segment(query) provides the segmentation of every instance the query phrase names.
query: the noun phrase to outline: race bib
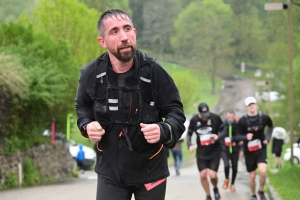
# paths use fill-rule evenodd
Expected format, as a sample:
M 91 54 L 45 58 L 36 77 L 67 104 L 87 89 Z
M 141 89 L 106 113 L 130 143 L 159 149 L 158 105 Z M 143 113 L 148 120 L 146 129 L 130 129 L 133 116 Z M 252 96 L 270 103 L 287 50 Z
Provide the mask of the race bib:
M 248 151 L 251 152 L 256 151 L 262 148 L 261 141 L 262 140 L 257 139 L 249 142 L 248 143 Z
M 200 135 L 200 145 L 203 146 L 207 146 L 212 144 L 215 142 L 211 139 L 213 136 L 213 134 L 203 134 L 205 135 Z
M 225 146 L 235 146 L 235 142 L 232 142 L 232 139 L 229 137 L 225 137 Z

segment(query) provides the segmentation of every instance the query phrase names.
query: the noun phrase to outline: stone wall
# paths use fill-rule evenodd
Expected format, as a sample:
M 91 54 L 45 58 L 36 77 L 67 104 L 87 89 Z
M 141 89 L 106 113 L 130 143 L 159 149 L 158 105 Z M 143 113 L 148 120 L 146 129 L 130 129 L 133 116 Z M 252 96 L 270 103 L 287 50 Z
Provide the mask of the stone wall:
M 24 161 L 26 157 L 30 158 L 33 163 L 35 167 L 39 172 L 41 177 L 55 178 L 55 180 L 60 180 L 67 176 L 70 176 L 76 167 L 75 161 L 69 153 L 68 144 L 65 142 L 57 139 L 54 145 L 49 144 L 45 144 L 33 147 L 25 153 L 20 151 L 14 154 L 10 155 L 6 155 L 0 154 L 0 186 L 4 185 L 8 172 L 10 171 L 15 174 L 19 175 L 19 170 L 18 166 L 20 162 L 23 169 Z M 22 181 L 24 177 L 24 169 L 22 175 Z

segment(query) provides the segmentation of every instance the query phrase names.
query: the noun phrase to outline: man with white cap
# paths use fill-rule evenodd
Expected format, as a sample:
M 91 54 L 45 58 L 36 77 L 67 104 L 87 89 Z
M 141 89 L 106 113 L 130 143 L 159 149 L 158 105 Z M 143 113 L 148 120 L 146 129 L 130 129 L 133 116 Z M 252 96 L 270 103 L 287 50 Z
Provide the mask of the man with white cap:
M 267 148 L 266 146 L 270 141 L 273 129 L 273 122 L 269 116 L 258 111 L 257 102 L 255 98 L 250 96 L 245 99 L 245 105 L 247 110 L 247 114 L 240 118 L 237 125 L 237 131 L 238 133 L 244 141 L 244 152 L 246 168 L 249 173 L 249 181 L 250 187 L 252 194 L 252 200 L 257 200 L 256 193 L 255 176 L 256 178 L 256 170 L 258 167 L 260 174 L 260 184 L 258 194 L 261 200 L 267 200 L 263 191 L 266 179 L 267 163 Z M 269 134 L 265 135 L 265 127 L 268 126 L 268 133 Z

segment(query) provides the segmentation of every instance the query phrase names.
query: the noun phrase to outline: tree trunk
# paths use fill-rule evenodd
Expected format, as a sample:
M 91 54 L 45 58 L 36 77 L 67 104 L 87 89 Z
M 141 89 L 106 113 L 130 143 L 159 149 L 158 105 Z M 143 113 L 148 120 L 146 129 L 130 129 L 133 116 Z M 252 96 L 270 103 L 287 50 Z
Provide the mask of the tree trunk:
M 211 93 L 214 94 L 215 94 L 215 83 L 216 71 L 217 65 L 216 67 L 217 62 L 217 58 L 215 56 L 213 59 L 213 68 L 211 78 L 212 89 Z

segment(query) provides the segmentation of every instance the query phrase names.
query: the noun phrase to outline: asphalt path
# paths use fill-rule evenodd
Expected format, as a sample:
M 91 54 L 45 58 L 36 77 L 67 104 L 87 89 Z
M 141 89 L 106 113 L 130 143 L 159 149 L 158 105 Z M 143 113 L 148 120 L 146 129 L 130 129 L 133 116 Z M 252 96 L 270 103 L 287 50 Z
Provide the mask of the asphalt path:
M 94 200 L 95 198 L 97 181 L 96 178 L 96 174 L 92 171 L 87 171 L 83 174 L 81 174 L 79 178 L 69 178 L 59 183 L 49 185 L 34 187 L 13 189 L 0 192 L 0 200 L 84 200 Z M 198 200 L 205 199 L 206 196 L 201 185 L 195 159 L 190 160 L 185 162 L 182 167 L 180 176 L 175 176 L 175 171 L 173 166 L 170 166 L 170 171 L 171 175 L 167 180 L 166 200 Z M 224 176 L 223 161 L 220 164 L 218 175 L 219 179 L 218 187 L 221 194 L 222 200 L 249 200 L 251 195 L 248 185 L 248 174 L 242 161 L 244 159 L 240 159 L 239 164 L 239 171 L 236 182 L 236 193 L 231 193 L 228 188 L 226 191 L 222 187 Z

